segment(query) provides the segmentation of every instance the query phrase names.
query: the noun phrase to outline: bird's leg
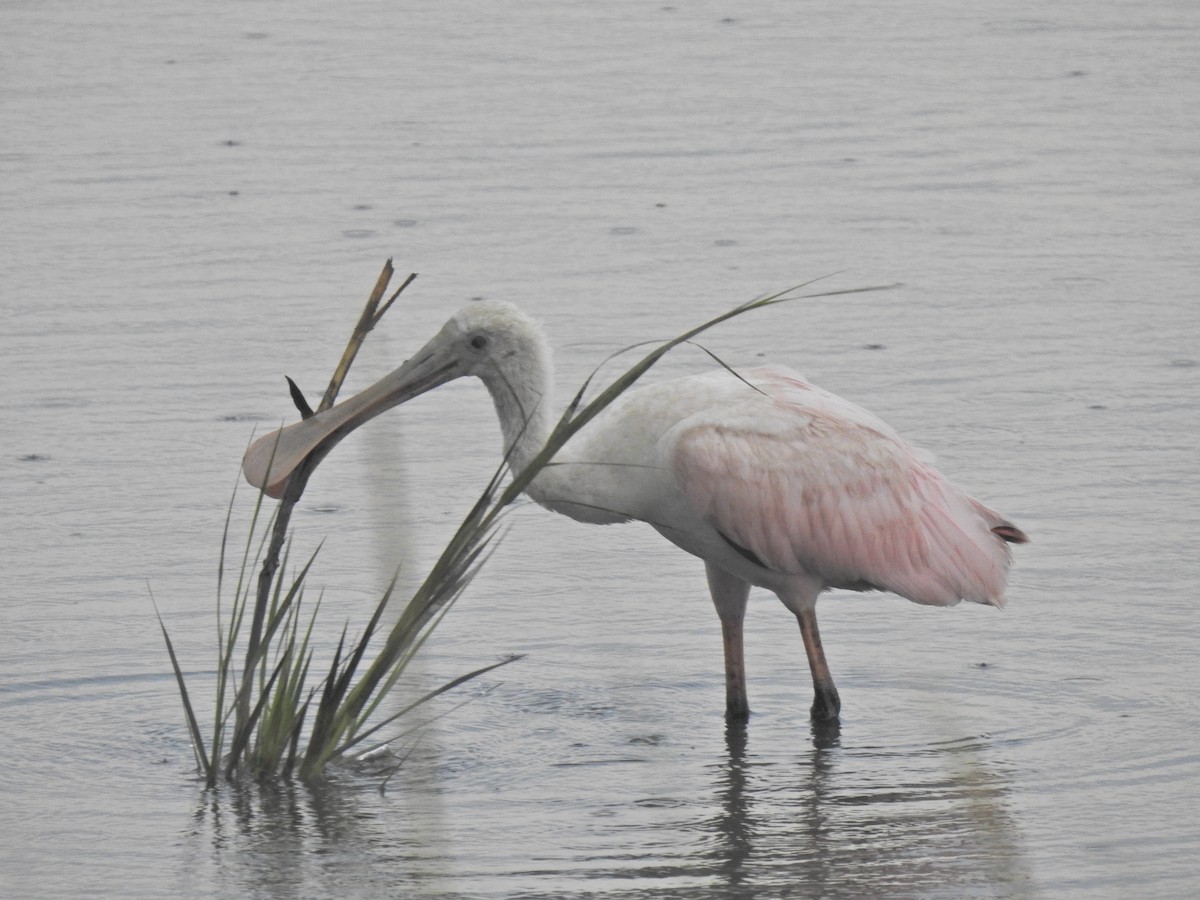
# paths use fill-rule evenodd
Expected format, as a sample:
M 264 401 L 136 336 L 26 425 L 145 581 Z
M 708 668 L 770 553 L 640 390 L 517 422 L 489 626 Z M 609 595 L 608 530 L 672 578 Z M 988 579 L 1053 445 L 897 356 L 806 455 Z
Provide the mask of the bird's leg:
M 748 704 L 743 647 L 743 623 L 741 619 L 729 619 L 722 617 L 721 621 L 724 650 L 726 693 L 726 717 L 730 720 L 746 720 L 749 716 L 750 710 Z
M 838 720 L 840 710 L 840 699 L 826 660 L 817 624 L 814 599 L 801 605 L 796 612 L 812 676 L 815 697 L 811 710 L 812 719 L 820 721 Z
M 721 622 L 724 649 L 726 696 L 726 719 L 731 720 L 746 720 L 749 716 L 743 645 L 743 622 L 750 584 L 721 570 L 706 562 L 706 569 L 711 596 Z

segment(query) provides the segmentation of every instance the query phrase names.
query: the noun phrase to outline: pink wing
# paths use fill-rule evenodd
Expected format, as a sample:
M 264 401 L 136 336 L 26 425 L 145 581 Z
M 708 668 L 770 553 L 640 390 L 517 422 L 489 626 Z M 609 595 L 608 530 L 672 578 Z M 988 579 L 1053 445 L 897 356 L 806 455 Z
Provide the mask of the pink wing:
M 1004 540 L 1025 537 L 996 513 L 959 491 L 889 427 L 863 409 L 804 382 L 792 372 L 771 368 L 746 373 L 761 391 L 735 407 L 699 414 L 681 424 L 673 456 L 676 479 L 694 509 L 729 540 L 749 551 L 773 571 L 814 576 L 833 587 L 887 589 L 922 604 L 951 605 L 963 599 L 1002 607 L 1010 554 Z M 1008 539 L 992 528 L 1011 530 Z

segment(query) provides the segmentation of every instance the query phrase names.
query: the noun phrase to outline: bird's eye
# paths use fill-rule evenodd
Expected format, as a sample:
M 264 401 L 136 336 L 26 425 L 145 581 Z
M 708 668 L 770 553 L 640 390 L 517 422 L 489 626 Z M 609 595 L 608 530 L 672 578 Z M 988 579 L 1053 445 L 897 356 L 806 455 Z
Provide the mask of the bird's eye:
M 481 351 L 487 347 L 488 343 L 488 339 L 485 335 L 477 334 L 470 339 L 469 344 L 474 350 Z

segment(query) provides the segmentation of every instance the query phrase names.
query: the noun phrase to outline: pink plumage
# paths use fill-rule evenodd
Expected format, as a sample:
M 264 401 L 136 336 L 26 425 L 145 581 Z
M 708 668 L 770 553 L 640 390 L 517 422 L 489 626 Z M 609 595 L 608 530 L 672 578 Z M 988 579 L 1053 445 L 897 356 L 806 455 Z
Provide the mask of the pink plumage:
M 770 366 L 741 373 L 761 394 L 745 391 L 731 425 L 714 423 L 710 412 L 689 428 L 685 420 L 673 452 L 674 472 L 683 491 L 698 513 L 721 533 L 778 573 L 810 577 L 829 587 L 888 590 L 921 604 L 952 605 L 963 599 L 1002 607 L 1010 551 L 992 527 L 1006 524 L 998 514 L 966 496 L 888 426 L 859 407 L 807 383 L 787 370 Z

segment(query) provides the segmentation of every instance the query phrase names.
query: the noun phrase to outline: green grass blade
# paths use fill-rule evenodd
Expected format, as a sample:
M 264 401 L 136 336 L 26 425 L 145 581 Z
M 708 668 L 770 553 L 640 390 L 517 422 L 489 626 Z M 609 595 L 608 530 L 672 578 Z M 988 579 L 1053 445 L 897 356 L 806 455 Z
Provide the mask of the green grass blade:
M 199 767 L 211 786 L 213 779 L 214 769 L 206 752 L 204 742 L 190 698 L 185 679 L 172 642 L 151 591 L 151 600 L 166 646 L 179 690 L 186 721 Z
M 276 669 L 264 691 L 259 696 L 245 722 L 236 728 L 230 745 L 230 749 L 226 764 L 226 777 L 232 779 L 235 773 L 243 764 L 247 764 L 249 760 L 244 758 L 256 726 L 270 696 L 270 692 L 279 673 L 279 669 Z
M 459 676 L 426 693 L 397 712 L 392 714 L 356 736 L 337 748 L 336 755 L 343 755 L 350 749 L 388 725 L 426 703 L 463 684 L 496 669 L 524 658 L 524 655 L 515 655 Z M 385 744 L 378 744 L 362 751 L 369 752 L 373 749 L 377 749 Z

